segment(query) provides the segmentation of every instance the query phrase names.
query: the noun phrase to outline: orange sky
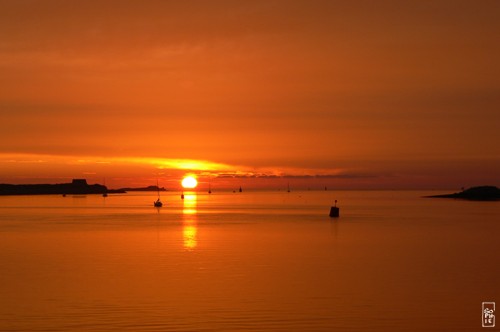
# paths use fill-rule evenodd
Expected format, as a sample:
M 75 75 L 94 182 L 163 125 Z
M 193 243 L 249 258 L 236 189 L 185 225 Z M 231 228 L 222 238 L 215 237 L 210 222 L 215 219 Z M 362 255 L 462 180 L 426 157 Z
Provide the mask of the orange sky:
M 352 188 L 454 188 L 485 184 L 500 185 L 500 129 L 500 1 L 493 1 L 176 1 L 54 1 L 0 0 L 0 183 L 58 182 L 80 176 L 99 183 L 105 177 L 110 187 L 145 184 L 160 176 L 167 186 L 189 171 L 225 184 L 233 176 L 238 176 L 234 183 L 266 185 L 289 182 L 278 176 L 291 176 L 290 180 L 300 186 Z

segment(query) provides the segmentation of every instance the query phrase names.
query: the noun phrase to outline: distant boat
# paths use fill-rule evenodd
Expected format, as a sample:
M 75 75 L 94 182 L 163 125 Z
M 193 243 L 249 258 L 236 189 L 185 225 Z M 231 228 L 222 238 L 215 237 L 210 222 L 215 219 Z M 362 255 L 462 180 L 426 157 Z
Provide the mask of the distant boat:
M 158 180 L 157 179 L 157 184 L 158 196 L 157 200 L 154 203 L 154 207 L 162 207 L 163 205 L 160 199 L 160 192 L 158 184 Z
M 239 192 L 242 192 L 242 187 L 240 185 Z
M 107 192 L 107 188 L 105 184 L 105 179 L 103 179 L 103 184 L 105 188 L 106 191 L 102 194 L 103 197 L 107 197 L 108 196 Z
M 288 182 L 287 188 L 287 192 L 291 192 L 289 183 Z
M 212 193 L 210 184 L 209 182 L 209 186 L 208 193 L 211 194 Z
M 185 197 L 183 191 L 181 194 L 181 199 L 184 199 Z

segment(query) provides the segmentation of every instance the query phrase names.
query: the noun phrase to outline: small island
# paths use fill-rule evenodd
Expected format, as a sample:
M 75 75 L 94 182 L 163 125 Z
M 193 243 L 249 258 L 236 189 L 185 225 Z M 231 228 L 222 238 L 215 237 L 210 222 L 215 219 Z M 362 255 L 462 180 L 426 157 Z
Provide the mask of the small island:
M 477 187 L 472 187 L 457 193 L 440 195 L 424 196 L 427 198 L 449 198 L 470 200 L 481 201 L 495 201 L 500 199 L 500 189 L 494 186 L 479 186 Z
M 163 187 L 160 188 L 160 187 L 153 185 L 153 186 L 134 188 L 130 188 L 130 187 L 118 189 L 119 190 L 124 192 L 135 191 L 155 191 L 153 192 L 160 191 L 165 191 L 167 190 Z
M 89 185 L 85 179 L 73 179 L 71 183 L 51 184 L 25 184 L 21 185 L 7 184 L 0 184 L 0 195 L 76 195 L 99 194 L 108 194 L 125 193 L 129 191 L 166 191 L 166 189 L 155 186 L 151 186 L 142 188 L 132 188 L 110 189 L 103 185 L 97 184 Z

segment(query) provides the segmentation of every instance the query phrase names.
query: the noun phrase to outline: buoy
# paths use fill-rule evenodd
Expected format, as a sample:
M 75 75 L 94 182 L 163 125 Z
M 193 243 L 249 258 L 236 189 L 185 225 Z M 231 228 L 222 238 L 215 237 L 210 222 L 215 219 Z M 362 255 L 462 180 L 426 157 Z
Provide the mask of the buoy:
M 336 207 L 337 200 L 335 200 L 335 205 L 332 207 L 331 207 L 329 216 L 332 217 L 339 217 L 339 209 L 340 208 Z

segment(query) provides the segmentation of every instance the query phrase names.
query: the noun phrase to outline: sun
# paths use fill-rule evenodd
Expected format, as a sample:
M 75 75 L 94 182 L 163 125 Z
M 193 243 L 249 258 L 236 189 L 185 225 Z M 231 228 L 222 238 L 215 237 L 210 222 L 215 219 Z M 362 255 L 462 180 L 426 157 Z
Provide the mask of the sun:
M 182 187 L 187 189 L 191 189 L 196 187 L 198 182 L 194 176 L 187 176 L 183 178 L 182 183 Z

